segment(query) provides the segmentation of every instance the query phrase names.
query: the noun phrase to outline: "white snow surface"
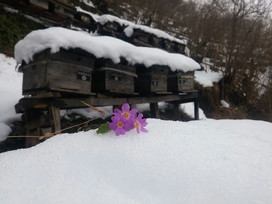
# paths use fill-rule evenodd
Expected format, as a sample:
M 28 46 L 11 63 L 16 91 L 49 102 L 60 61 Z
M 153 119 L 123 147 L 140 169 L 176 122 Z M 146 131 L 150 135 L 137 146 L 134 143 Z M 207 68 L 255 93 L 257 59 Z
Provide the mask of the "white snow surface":
M 223 75 L 222 71 L 215 72 L 211 70 L 211 68 L 214 64 L 210 58 L 204 58 L 202 64 L 201 62 L 201 66 L 205 69 L 201 71 L 195 71 L 195 77 L 197 82 L 205 87 L 212 87 L 213 85 L 213 83 L 217 83 L 218 82 L 222 79 Z
M 205 87 L 212 87 L 214 82 L 215 83 L 216 83 L 220 81 L 220 78 L 221 80 L 223 76 L 221 72 L 213 72 L 212 70 L 208 69 L 204 71 L 195 71 L 194 75 L 197 82 Z
M 89 12 L 85 10 L 78 6 L 74 7 L 76 8 L 77 12 L 81 12 L 89 15 L 97 22 L 99 20 L 100 16 L 97 14 L 95 14 L 91 12 Z M 86 0 L 83 1 L 85 2 Z
M 0 142 L 1 142 L 7 139 L 7 137 L 11 132 L 12 131 L 10 127 L 11 126 L 6 125 L 8 124 L 2 123 L 0 121 Z
M 110 58 L 115 63 L 120 63 L 120 57 L 124 57 L 130 64 L 143 64 L 147 67 L 154 65 L 165 65 L 170 67 L 173 71 L 177 70 L 181 70 L 185 72 L 195 70 L 200 68 L 200 65 L 192 59 L 183 55 L 170 53 L 156 48 L 138 47 L 115 38 L 104 36 L 94 36 L 81 32 L 58 27 L 53 27 L 45 29 L 33 31 L 15 45 L 15 59 L 20 64 L 23 60 L 27 63 L 32 60 L 34 54 L 48 48 L 51 48 L 51 53 L 58 52 L 60 48 L 68 49 L 71 48 L 81 48 L 94 55 L 98 58 Z
M 122 26 L 126 26 L 125 31 L 124 29 L 125 34 L 129 37 L 133 34 L 134 30 L 133 32 L 134 29 L 139 29 L 144 31 L 148 33 L 156 35 L 158 37 L 167 39 L 171 41 L 177 42 L 183 44 L 187 45 L 187 40 L 184 36 L 184 39 L 179 39 L 172 36 L 161 30 L 149 27 L 148 26 L 135 24 L 131 22 L 117 17 L 109 14 L 103 14 L 105 15 L 101 15 L 98 21 L 99 23 L 103 25 L 108 22 L 115 22 L 121 25 Z
M 0 154 L 0 204 L 38 204 L 56 203 L 60 204 L 73 203 L 96 203 L 100 204 L 115 203 L 155 203 L 177 203 L 196 204 L 200 203 L 219 204 L 253 204 L 257 203 L 270 204 L 272 199 L 272 176 L 271 172 L 272 164 L 272 124 L 267 122 L 248 120 L 215 120 L 203 118 L 203 120 L 187 122 L 178 122 L 155 119 L 147 119 L 148 124 L 146 128 L 150 132 L 137 134 L 135 129 L 118 138 L 112 131 L 102 135 L 96 134 L 95 130 L 70 134 L 63 134 L 57 135 L 34 147 L 27 149 L 21 149 Z M 21 97 L 21 74 L 15 71 L 16 61 L 0 53 L 0 92 L 2 96 L 0 108 L 0 140 L 4 140 L 8 133 L 2 134 L 9 130 L 8 121 L 16 116 L 13 107 Z M 138 110 L 148 108 L 143 104 L 138 106 Z M 191 110 L 185 106 L 193 106 L 189 103 L 184 106 L 187 113 Z M 107 114 L 111 114 L 111 109 L 105 108 Z M 160 103 L 161 108 L 165 107 L 165 103 Z M 89 110 L 89 117 L 94 116 Z
M 224 100 L 220 100 L 221 106 L 221 107 L 225 108 L 229 108 L 231 106 Z
M 88 0 L 80 0 L 82 1 L 87 5 L 91 7 L 95 7 L 92 1 Z
M 17 120 L 20 120 L 20 114 L 16 114 L 15 111 L 14 106 L 22 96 L 22 73 L 20 73 L 16 72 L 15 67 L 16 69 L 16 62 L 13 58 L 7 57 L 3 54 L 0 53 L 0 96 L 1 94 L 0 103 L 0 123 L 5 123 L 9 124 Z M 0 133 L 2 131 L 1 127 L 0 129 Z
M 137 134 L 135 130 L 128 132 L 123 136 L 118 137 L 112 132 L 101 135 L 96 134 L 95 130 L 73 134 L 64 134 L 58 135 L 32 148 L 13 151 L 0 154 L 0 196 L 1 204 L 7 204 L 86 203 L 144 203 L 148 204 L 183 203 L 196 204 L 200 203 L 219 204 L 251 204 L 255 203 L 270 204 L 272 199 L 272 177 L 271 173 L 272 163 L 271 157 L 272 153 L 272 124 L 267 122 L 246 120 L 205 120 L 189 122 L 177 122 L 154 119 L 148 119 L 147 128 L 149 132 Z

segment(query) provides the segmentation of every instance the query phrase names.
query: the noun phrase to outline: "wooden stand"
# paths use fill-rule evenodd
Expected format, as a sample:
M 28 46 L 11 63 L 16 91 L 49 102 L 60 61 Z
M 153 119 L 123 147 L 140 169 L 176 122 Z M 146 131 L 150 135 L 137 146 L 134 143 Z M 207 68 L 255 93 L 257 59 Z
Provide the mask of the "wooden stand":
M 60 109 L 64 109 L 87 108 L 81 101 L 83 101 L 93 106 L 115 106 L 121 107 L 124 103 L 135 104 L 150 103 L 151 118 L 160 118 L 159 111 L 158 102 L 170 102 L 174 104 L 174 108 L 175 120 L 180 120 L 179 106 L 181 103 L 194 102 L 194 116 L 195 120 L 199 120 L 198 101 L 198 91 L 189 93 L 162 95 L 146 95 L 141 97 L 137 96 L 133 96 L 119 97 L 116 98 L 104 95 L 99 94 L 96 96 L 81 97 L 73 98 L 69 98 L 61 97 L 57 92 L 49 93 L 38 95 L 28 98 L 24 98 L 20 99 L 18 103 L 15 107 L 17 113 L 24 113 L 26 117 L 27 130 L 27 135 L 34 135 L 38 136 L 41 135 L 41 127 L 45 124 L 46 120 L 44 116 L 40 113 L 47 110 L 48 114 L 47 119 L 49 118 L 50 122 L 52 126 L 52 131 L 55 132 L 60 133 L 61 128 L 60 115 Z M 38 143 L 38 139 L 34 138 L 29 138 L 26 142 L 26 146 L 29 147 L 34 145 Z

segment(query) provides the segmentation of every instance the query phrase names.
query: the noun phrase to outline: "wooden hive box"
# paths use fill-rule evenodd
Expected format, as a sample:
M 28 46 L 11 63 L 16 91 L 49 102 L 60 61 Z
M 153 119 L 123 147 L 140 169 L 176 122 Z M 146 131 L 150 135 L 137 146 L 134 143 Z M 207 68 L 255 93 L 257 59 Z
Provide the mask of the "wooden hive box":
M 176 44 L 176 49 L 175 49 L 177 53 L 184 54 L 185 56 L 185 51 L 186 45 L 179 43 Z
M 50 0 L 48 3 L 48 10 L 53 13 L 57 13 L 63 15 L 68 16 L 72 18 L 73 18 L 76 11 L 76 8 L 73 6 L 69 4 L 64 1 L 60 0 Z
M 123 59 L 120 64 L 115 64 L 109 59 L 97 59 L 93 75 L 92 91 L 98 93 L 104 93 L 108 94 L 121 95 L 125 94 L 126 95 L 136 95 L 134 88 L 134 80 L 137 76 L 136 72 L 136 68 L 129 65 Z
M 140 29 L 134 29 L 134 33 L 133 34 L 130 38 L 130 43 L 132 43 L 134 45 L 139 46 L 150 47 L 154 46 L 152 44 L 152 38 L 151 34 L 144 31 Z
M 26 95 L 26 94 L 30 95 L 43 92 L 52 91 L 67 92 L 79 94 L 84 94 L 91 95 L 91 87 L 92 73 L 95 59 L 94 56 L 81 49 L 75 49 L 67 50 L 61 49 L 58 53 L 51 54 L 49 49 L 47 49 L 33 56 L 33 60 L 28 64 L 23 63 L 19 70 L 23 72 L 23 94 Z
M 75 25 L 81 27 L 83 27 L 89 30 L 89 32 L 95 32 L 97 28 L 97 24 L 95 20 L 91 15 L 78 11 L 74 14 L 74 18 L 79 21 L 78 22 L 74 22 Z
M 142 65 L 138 66 L 137 67 L 137 72 L 138 78 L 135 79 L 135 88 L 136 92 L 143 93 L 149 93 L 164 94 L 168 94 L 167 87 L 167 80 L 169 69 L 170 68 L 166 66 L 154 65 L 148 68 Z
M 29 4 L 30 3 L 43 8 L 47 10 L 48 8 L 48 0 L 25 0 L 25 2 Z
M 164 39 L 163 42 L 163 49 L 171 53 L 173 53 L 177 52 L 176 47 L 176 43 L 166 39 Z
M 168 78 L 168 91 L 175 92 L 173 93 L 182 92 L 189 92 L 194 91 L 194 72 L 192 71 L 184 73 L 185 72 L 180 71 L 176 71 L 174 72 L 170 71 Z
M 123 34 L 124 26 L 122 26 L 118 23 L 114 21 L 112 22 L 108 21 L 108 22 L 104 24 L 98 23 L 97 28 L 97 32 L 102 35 L 110 36 L 115 37 L 121 39 L 123 38 Z
M 154 35 L 152 37 L 152 45 L 157 48 L 163 49 L 163 39 L 158 37 Z

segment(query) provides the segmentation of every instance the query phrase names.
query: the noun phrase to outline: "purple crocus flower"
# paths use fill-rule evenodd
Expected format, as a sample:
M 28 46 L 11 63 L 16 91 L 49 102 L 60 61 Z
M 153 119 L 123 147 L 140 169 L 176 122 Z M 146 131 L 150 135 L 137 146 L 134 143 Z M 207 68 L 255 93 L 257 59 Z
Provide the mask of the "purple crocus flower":
M 109 125 L 110 129 L 115 131 L 115 134 L 116 136 L 123 135 L 128 131 L 131 129 L 131 122 L 128 122 L 127 119 L 120 114 L 116 113 L 114 117 L 113 115 L 111 118 L 112 122 Z
M 147 132 L 149 131 L 144 128 L 147 124 L 146 119 L 142 119 L 143 115 L 141 112 L 134 120 L 134 126 L 136 129 L 138 134 L 139 133 L 141 132 L 139 131 L 143 132 Z
M 134 109 L 130 110 L 130 105 L 127 103 L 126 103 L 122 105 L 122 110 L 116 109 L 114 111 L 115 116 L 116 114 L 120 114 L 126 118 L 128 120 L 134 119 L 135 116 L 138 111 L 136 110 L 138 109 Z

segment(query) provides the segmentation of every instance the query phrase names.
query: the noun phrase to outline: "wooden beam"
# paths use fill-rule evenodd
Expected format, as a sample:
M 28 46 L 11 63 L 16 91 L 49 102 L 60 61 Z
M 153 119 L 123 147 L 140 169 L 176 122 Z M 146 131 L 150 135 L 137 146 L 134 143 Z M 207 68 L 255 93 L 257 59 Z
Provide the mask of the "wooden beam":
M 179 109 L 179 105 L 180 105 L 179 101 L 175 101 L 173 102 L 174 108 L 174 120 L 180 120 L 181 118 L 180 110 Z
M 150 110 L 151 118 L 160 118 L 159 110 L 158 103 L 150 103 Z
M 79 101 L 83 101 L 93 106 L 104 106 L 121 105 L 125 103 L 133 104 L 152 103 L 164 102 L 175 101 L 179 101 L 179 103 L 193 102 L 198 100 L 198 92 L 193 93 L 189 93 L 182 95 L 177 94 L 165 95 L 153 95 L 141 97 L 137 97 L 133 96 L 129 97 L 119 97 L 121 98 L 107 97 L 105 96 L 100 98 L 94 96 L 75 98 L 23 98 L 19 100 L 18 104 L 16 104 L 16 112 L 19 113 L 23 112 L 25 110 L 33 108 L 45 108 L 51 105 L 62 109 L 85 108 L 87 106 Z
M 49 114 L 53 120 L 54 128 L 54 132 L 59 132 L 61 129 L 60 113 L 60 108 L 50 105 L 49 108 Z
M 195 120 L 199 120 L 199 104 L 197 99 L 195 102 L 194 100 L 194 116 Z

